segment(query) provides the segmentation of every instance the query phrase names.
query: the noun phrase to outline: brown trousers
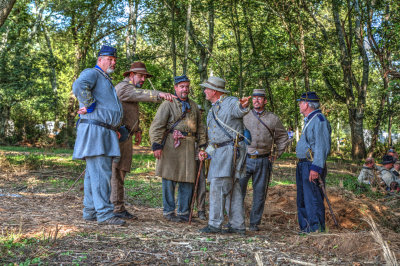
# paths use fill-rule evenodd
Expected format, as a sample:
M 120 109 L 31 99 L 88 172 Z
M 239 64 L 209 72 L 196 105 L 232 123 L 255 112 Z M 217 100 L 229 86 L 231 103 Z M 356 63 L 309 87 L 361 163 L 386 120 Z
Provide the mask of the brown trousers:
M 123 212 L 127 209 L 125 209 L 124 200 L 124 180 L 127 172 L 119 169 L 113 166 L 112 168 L 111 187 L 111 193 L 110 200 L 111 202 L 114 206 L 114 212 Z

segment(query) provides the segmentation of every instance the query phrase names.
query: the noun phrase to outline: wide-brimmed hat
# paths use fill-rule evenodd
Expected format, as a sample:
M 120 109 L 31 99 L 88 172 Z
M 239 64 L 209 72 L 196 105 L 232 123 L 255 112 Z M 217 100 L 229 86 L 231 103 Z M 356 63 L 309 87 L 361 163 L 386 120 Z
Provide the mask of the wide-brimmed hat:
M 265 90 L 263 89 L 254 89 L 253 92 L 252 96 L 254 96 L 265 97 L 266 95 Z
M 113 47 L 105 45 L 103 45 L 98 53 L 98 57 L 103 56 L 112 56 L 116 58 L 117 58 L 117 49 Z
M 131 72 L 136 73 L 147 75 L 148 78 L 152 77 L 152 75 L 148 73 L 145 64 L 142 62 L 133 62 L 129 70 L 124 73 L 123 76 L 128 76 Z
M 231 93 L 227 90 L 225 90 L 225 80 L 222 79 L 222 78 L 211 76 L 213 77 L 209 77 L 208 80 L 201 84 L 200 85 L 201 87 L 208 88 L 213 90 L 218 91 L 225 93 Z
M 384 155 L 382 159 L 381 165 L 382 164 L 384 165 L 393 163 L 393 165 L 396 161 L 396 159 L 392 156 L 388 155 Z
M 298 101 L 315 102 L 319 102 L 319 98 L 316 93 L 317 92 L 306 92 L 304 93 L 303 93 L 299 99 L 296 100 Z

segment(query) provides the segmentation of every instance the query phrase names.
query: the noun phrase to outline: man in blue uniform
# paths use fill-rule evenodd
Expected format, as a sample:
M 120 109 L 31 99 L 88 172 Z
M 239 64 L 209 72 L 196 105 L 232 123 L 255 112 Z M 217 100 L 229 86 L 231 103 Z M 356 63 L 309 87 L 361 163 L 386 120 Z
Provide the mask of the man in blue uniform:
M 315 92 L 306 92 L 298 99 L 300 111 L 304 116 L 304 125 L 300 139 L 296 147 L 296 155 L 299 160 L 296 171 L 297 197 L 298 219 L 301 232 L 306 233 L 314 232 L 318 230 L 325 231 L 325 211 L 323 195 L 317 178 L 321 178 L 325 184 L 325 179 L 327 171 L 326 164 L 326 160 L 331 148 L 331 127 L 325 116 L 321 112 L 320 108 L 319 98 Z
M 96 221 L 100 224 L 124 225 L 125 221 L 116 217 L 113 213 L 113 206 L 110 200 L 111 189 L 110 182 L 112 171 L 112 161 L 120 156 L 120 152 L 117 131 L 122 119 L 122 106 L 117 96 L 116 92 L 109 75 L 113 72 L 115 68 L 117 55 L 115 48 L 103 45 L 98 55 L 97 65 L 93 68 L 89 68 L 84 70 L 73 84 L 73 92 L 79 101 L 80 107 L 79 111 L 80 117 L 77 126 L 77 136 L 74 149 L 73 159 L 79 159 L 86 160 L 86 170 L 84 182 L 84 200 L 83 219 L 90 221 Z

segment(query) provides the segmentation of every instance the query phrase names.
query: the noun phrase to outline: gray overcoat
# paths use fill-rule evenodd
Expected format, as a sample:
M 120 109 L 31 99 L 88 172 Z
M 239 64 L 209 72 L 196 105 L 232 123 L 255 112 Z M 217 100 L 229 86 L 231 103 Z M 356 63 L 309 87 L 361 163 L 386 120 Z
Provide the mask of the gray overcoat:
M 79 102 L 80 107 L 88 107 L 94 102 L 96 102 L 96 106 L 93 112 L 81 116 L 82 119 L 90 119 L 100 121 L 115 127 L 119 126 L 122 120 L 123 113 L 121 104 L 118 98 L 114 87 L 110 79 L 102 70 L 94 68 L 90 68 L 82 71 L 78 79 L 73 84 L 73 92 Z M 80 123 L 77 128 L 77 135 L 73 155 L 73 159 L 83 159 L 88 156 L 98 156 L 119 157 L 120 154 L 118 138 L 116 132 L 107 128 L 92 124 Z
M 233 130 L 243 135 L 244 126 L 243 123 L 243 117 L 249 112 L 250 108 L 242 108 L 238 98 L 231 96 L 220 97 L 220 99 L 214 103 L 209 111 L 207 118 L 207 125 L 209 144 L 207 152 L 211 158 L 210 166 L 208 174 L 208 179 L 223 177 L 230 177 L 232 174 L 234 147 L 233 145 L 226 145 L 215 149 L 215 144 L 220 144 L 235 138 L 236 134 Z M 236 178 L 240 178 L 243 174 L 245 170 L 245 166 L 246 146 L 243 140 L 239 144 L 239 156 L 236 165 Z M 224 132 L 217 124 L 212 114 L 213 110 L 217 119 L 218 119 L 228 126 L 228 128 L 220 123 L 231 137 L 228 137 Z

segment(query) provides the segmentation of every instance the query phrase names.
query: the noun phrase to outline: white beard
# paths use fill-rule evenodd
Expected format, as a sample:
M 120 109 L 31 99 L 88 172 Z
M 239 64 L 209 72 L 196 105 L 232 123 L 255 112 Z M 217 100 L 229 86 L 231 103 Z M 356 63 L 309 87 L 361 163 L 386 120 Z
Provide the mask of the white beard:
M 114 68 L 113 70 L 110 66 L 106 71 L 107 74 L 112 74 L 114 72 Z

